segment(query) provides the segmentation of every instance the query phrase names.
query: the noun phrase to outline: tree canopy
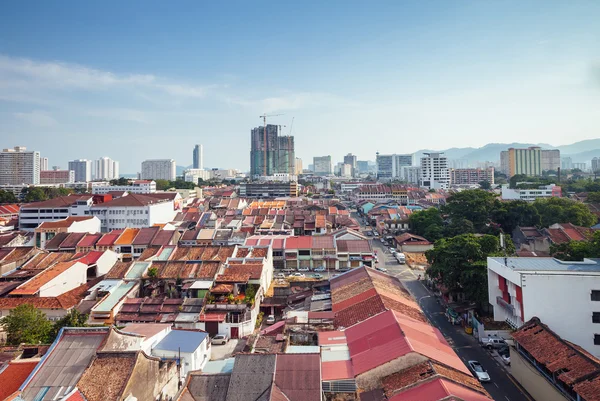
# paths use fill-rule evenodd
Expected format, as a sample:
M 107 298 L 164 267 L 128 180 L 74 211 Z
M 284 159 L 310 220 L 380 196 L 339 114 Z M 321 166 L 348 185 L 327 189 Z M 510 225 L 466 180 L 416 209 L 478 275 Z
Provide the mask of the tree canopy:
M 426 252 L 426 256 L 431 266 L 427 271 L 427 275 L 437 282 L 442 284 L 451 292 L 462 292 L 468 300 L 483 303 L 487 302 L 487 272 L 486 257 L 500 255 L 506 252 L 510 254 L 514 253 L 514 247 L 508 238 L 505 251 L 500 248 L 500 242 L 498 237 L 490 235 L 477 236 L 472 234 L 464 234 L 449 238 L 441 239 L 435 243 L 435 248 Z
M 11 203 L 15 203 L 18 201 L 14 194 L 10 191 L 2 190 L 0 190 L 0 204 Z
M 73 190 L 67 188 L 45 187 L 32 187 L 24 187 L 21 192 L 21 196 L 24 202 L 36 202 L 43 201 L 61 196 L 66 196 L 72 194 Z
M 30 304 L 23 304 L 10 311 L 9 315 L 4 317 L 0 322 L 7 334 L 7 341 L 9 344 L 16 345 L 23 343 L 32 344 L 47 343 L 53 327 L 51 322 L 47 319 L 45 314 Z
M 600 258 L 600 231 L 596 231 L 590 241 L 572 241 L 556 245 L 555 243 L 550 246 L 550 252 L 552 256 L 564 261 L 581 261 L 585 258 Z
M 533 202 L 533 206 L 537 211 L 541 220 L 540 225 L 543 227 L 548 227 L 556 223 L 571 223 L 578 226 L 589 227 L 597 223 L 597 218 L 589 209 L 585 204 L 565 198 L 550 197 L 552 198 L 538 199 Z

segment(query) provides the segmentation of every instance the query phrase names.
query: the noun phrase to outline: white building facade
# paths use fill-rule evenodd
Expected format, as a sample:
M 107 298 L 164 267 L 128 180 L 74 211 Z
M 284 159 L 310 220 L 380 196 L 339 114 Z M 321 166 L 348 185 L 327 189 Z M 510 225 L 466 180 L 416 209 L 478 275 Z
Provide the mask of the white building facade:
M 164 224 L 172 221 L 177 213 L 172 200 L 160 200 L 142 195 L 130 194 L 130 195 L 105 203 L 94 205 L 90 210 L 90 214 L 99 218 L 101 222 L 101 232 L 108 232 L 117 229 L 150 227 L 156 224 Z
M 564 339 L 582 347 L 595 356 L 600 356 L 600 263 L 596 260 L 587 259 L 582 262 L 567 262 L 552 258 L 509 258 L 496 257 L 487 259 L 488 275 L 488 289 L 489 303 L 493 306 L 494 320 L 507 322 L 513 327 L 518 328 L 533 317 L 537 317 Z
M 132 193 L 137 194 L 147 194 L 156 192 L 156 182 L 152 180 L 133 180 L 130 185 L 118 186 L 105 185 L 103 186 L 97 186 L 92 188 L 92 194 L 99 194 L 103 195 L 113 191 L 119 191 Z
M 94 161 L 94 165 L 93 178 L 96 180 L 111 180 L 119 178 L 119 162 L 113 160 L 108 157 L 103 157 Z
M 447 157 L 442 154 L 444 153 L 425 153 L 425 157 L 421 157 L 421 176 L 420 185 L 425 188 L 432 189 L 447 189 L 449 185 L 450 179 Z
M 322 156 L 320 157 L 313 157 L 313 168 L 316 175 L 332 175 L 332 163 L 331 156 Z
M 175 160 L 171 159 L 152 159 L 143 161 L 141 167 L 141 180 L 154 180 L 159 179 L 171 181 L 175 181 L 176 177 L 176 164 Z
M 551 184 L 547 186 L 541 186 L 536 189 L 510 189 L 508 184 L 504 184 L 502 187 L 501 198 L 504 200 L 522 200 L 531 202 L 539 198 L 560 197 L 562 196 L 562 191 L 561 187 Z
M 388 155 L 376 154 L 377 173 L 377 177 L 381 179 L 397 179 L 401 178 L 401 172 L 403 167 L 411 167 L 413 164 L 413 154 L 386 154 Z
M 90 196 L 70 196 L 68 197 L 60 197 L 46 201 L 23 205 L 20 209 L 19 214 L 19 229 L 26 231 L 32 231 L 42 223 L 48 221 L 62 220 L 72 216 L 84 216 L 88 215 L 90 209 L 93 204 L 93 198 Z
M 200 178 L 201 179 L 206 180 L 210 180 L 211 178 L 211 171 L 202 169 L 188 169 L 184 171 L 184 180 L 187 182 L 192 182 L 197 184 Z
M 36 184 L 40 184 L 40 173 L 41 169 L 40 154 L 38 151 L 27 151 L 26 147 L 18 146 L 11 149 L 4 149 L 0 154 L 0 185 L 7 185 Z
M 92 180 L 92 161 L 85 159 L 77 159 L 79 160 L 68 161 L 68 169 L 74 172 L 74 182 L 88 182 Z

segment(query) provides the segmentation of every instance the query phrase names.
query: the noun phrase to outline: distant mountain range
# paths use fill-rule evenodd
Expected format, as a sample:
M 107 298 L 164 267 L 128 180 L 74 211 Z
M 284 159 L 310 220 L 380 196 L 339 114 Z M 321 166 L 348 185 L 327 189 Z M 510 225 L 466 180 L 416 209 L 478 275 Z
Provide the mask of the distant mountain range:
M 559 149 L 561 153 L 561 157 L 571 157 L 573 162 L 579 163 L 588 162 L 594 157 L 600 157 L 600 139 L 592 139 L 578 142 L 569 145 L 559 146 L 553 146 L 549 144 L 513 143 L 508 144 L 492 143 L 479 148 L 474 148 L 470 147 L 464 148 L 453 148 L 442 150 L 432 150 L 426 149 L 420 150 L 415 153 L 415 162 L 421 159 L 424 153 L 435 152 L 444 152 L 447 157 L 452 160 L 459 159 L 463 159 L 473 163 L 489 161 L 492 162 L 499 162 L 500 158 L 500 152 L 511 147 L 516 148 L 526 148 L 532 146 L 538 146 L 544 149 Z

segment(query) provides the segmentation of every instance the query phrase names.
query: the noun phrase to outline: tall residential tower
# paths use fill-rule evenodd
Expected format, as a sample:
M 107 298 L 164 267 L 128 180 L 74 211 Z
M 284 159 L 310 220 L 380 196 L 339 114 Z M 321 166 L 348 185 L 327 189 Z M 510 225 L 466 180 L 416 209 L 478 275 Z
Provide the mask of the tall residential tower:
M 26 147 L 18 146 L 13 149 L 4 149 L 0 154 L 0 185 L 40 184 L 40 153 L 37 151 L 27 151 Z
M 271 176 L 277 173 L 295 174 L 295 148 L 293 136 L 280 136 L 280 126 L 270 124 L 262 127 L 257 127 L 251 130 L 251 149 L 250 156 L 251 162 L 250 171 L 252 177 L 267 176 Z
M 198 144 L 194 146 L 193 155 L 193 169 L 203 169 L 203 145 L 199 144 Z

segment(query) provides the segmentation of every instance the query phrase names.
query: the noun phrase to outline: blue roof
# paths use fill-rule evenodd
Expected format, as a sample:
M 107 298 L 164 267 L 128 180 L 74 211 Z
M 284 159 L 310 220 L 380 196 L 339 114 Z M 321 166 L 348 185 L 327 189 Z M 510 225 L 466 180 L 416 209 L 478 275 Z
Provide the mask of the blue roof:
M 567 271 L 590 272 L 600 272 L 600 259 L 584 259 L 584 261 L 577 262 L 573 261 L 563 261 L 550 257 L 510 257 L 506 258 L 500 257 L 491 257 L 487 258 L 517 271 Z
M 226 358 L 228 359 L 213 361 L 208 361 L 202 370 L 203 373 L 212 374 L 227 373 L 231 373 L 233 369 L 235 361 L 235 358 Z
M 194 352 L 208 336 L 208 333 L 195 331 L 177 330 L 172 330 L 169 334 L 154 347 L 155 350 L 176 351 L 180 350 L 181 352 L 190 353 Z

